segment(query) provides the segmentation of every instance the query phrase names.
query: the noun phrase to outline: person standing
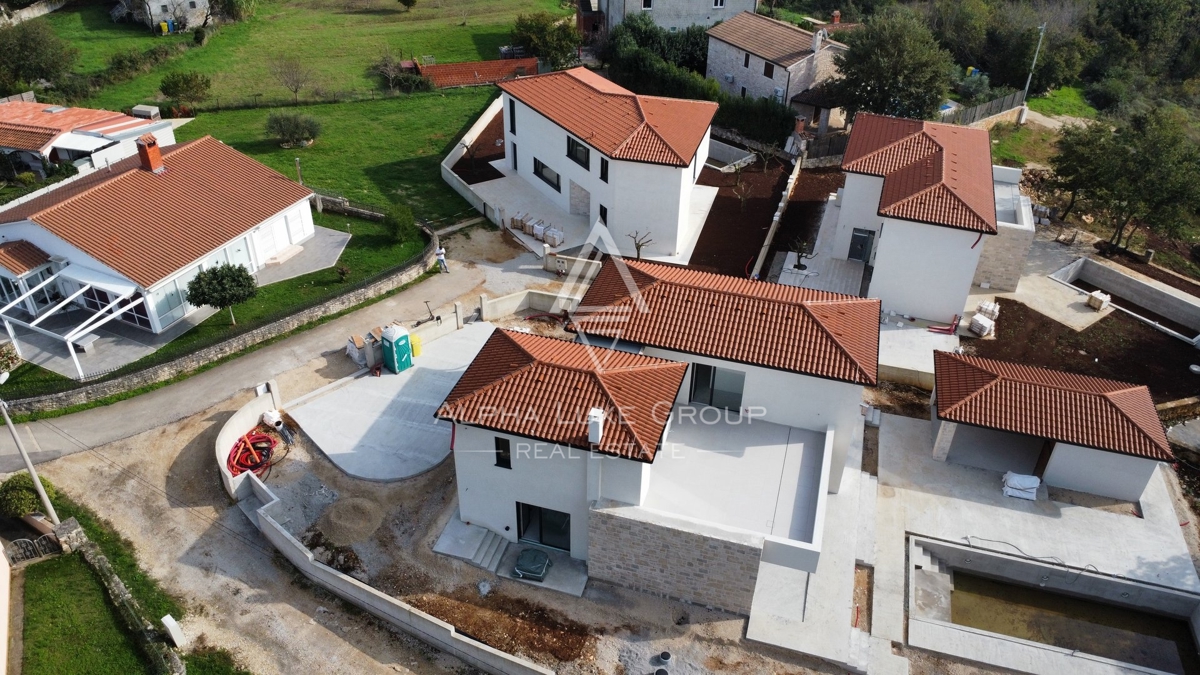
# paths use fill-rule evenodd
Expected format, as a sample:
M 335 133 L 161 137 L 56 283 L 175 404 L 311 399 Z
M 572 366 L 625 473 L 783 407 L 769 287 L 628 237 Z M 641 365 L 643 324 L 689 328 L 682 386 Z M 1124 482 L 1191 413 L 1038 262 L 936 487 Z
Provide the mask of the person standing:
M 436 249 L 435 253 L 441 272 L 448 273 L 449 271 L 446 259 L 446 252 L 444 247 L 439 244 L 439 247 Z

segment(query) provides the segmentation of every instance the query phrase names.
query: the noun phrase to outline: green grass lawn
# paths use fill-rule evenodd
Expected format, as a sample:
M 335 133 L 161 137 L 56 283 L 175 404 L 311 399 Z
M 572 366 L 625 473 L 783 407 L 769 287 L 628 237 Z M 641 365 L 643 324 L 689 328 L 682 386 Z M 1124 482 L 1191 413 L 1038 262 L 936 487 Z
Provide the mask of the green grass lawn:
M 22 672 L 26 675 L 60 675 L 66 673 L 86 673 L 90 675 L 129 675 L 149 672 L 137 645 L 125 630 L 99 579 L 78 553 L 36 563 L 25 569 L 23 655 Z
M 472 208 L 443 181 L 438 165 L 497 93 L 496 87 L 474 87 L 370 101 L 307 106 L 297 110 L 318 119 L 323 128 L 317 142 L 304 149 L 282 149 L 275 139 L 268 138 L 264 128 L 269 109 L 252 109 L 201 114 L 196 120 L 178 129 L 177 137 L 181 142 L 209 134 L 294 179 L 296 157 L 300 158 L 305 182 L 318 188 L 337 192 L 352 200 L 384 206 L 397 201 L 408 202 L 419 219 L 446 219 L 465 214 Z
M 137 78 L 105 88 L 87 103 L 92 106 L 119 109 L 156 99 L 163 73 L 178 70 L 198 70 L 213 77 L 212 97 L 227 100 L 248 98 L 258 93 L 268 98 L 290 98 L 292 94 L 269 77 L 268 58 L 277 55 L 300 56 L 316 73 L 313 85 L 327 91 L 379 89 L 379 83 L 368 71 L 386 45 L 395 54 L 432 55 L 439 63 L 498 58 L 498 47 L 509 42 L 511 27 L 517 14 L 545 10 L 565 15 L 573 11 L 558 0 L 420 0 L 414 9 L 406 12 L 396 0 L 262 0 L 255 16 L 247 21 L 222 27 L 203 48 L 193 49 Z M 134 45 L 152 46 L 159 39 L 133 26 L 100 25 L 105 4 L 66 7 L 53 16 L 59 33 L 77 43 L 83 51 L 80 70 L 94 69 L 116 50 Z M 90 24 L 99 27 L 95 35 L 84 30 Z
M 109 58 L 112 54 L 134 48 L 144 51 L 163 42 L 191 41 L 191 34 L 179 34 L 167 36 L 156 36 L 143 24 L 129 22 L 115 23 L 109 18 L 109 8 L 116 3 L 96 2 L 88 0 L 65 7 L 47 15 L 44 19 L 51 24 L 57 34 L 68 41 L 79 50 L 79 60 L 76 67 L 76 72 L 87 74 L 97 73 L 107 67 Z M 135 103 L 128 103 L 117 108 L 127 107 Z
M 1062 87 L 1042 96 L 1029 99 L 1027 104 L 1030 109 L 1043 114 L 1055 116 L 1062 115 L 1091 119 L 1096 118 L 1097 110 L 1089 104 L 1084 97 L 1082 89 L 1077 87 Z
M 1054 145 L 1057 135 L 1054 131 L 1041 126 L 1029 124 L 1022 126 L 1011 124 L 1000 124 L 992 128 L 990 132 L 992 143 L 992 163 L 1021 167 L 1031 162 L 1046 165 L 1054 152 Z

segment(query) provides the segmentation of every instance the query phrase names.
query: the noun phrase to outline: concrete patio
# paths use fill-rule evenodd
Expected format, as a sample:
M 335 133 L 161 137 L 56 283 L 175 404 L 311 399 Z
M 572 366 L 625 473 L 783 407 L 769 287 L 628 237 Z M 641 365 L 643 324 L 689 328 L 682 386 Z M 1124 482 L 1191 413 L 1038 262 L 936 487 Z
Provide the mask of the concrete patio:
M 309 400 L 288 411 L 325 455 L 341 470 L 353 477 L 377 481 L 397 481 L 425 472 L 442 462 L 450 453 L 451 424 L 433 417 L 436 410 L 491 334 L 493 325 L 477 322 L 424 345 L 422 355 L 415 358 L 413 367 L 397 375 L 385 370 L 380 377 L 364 376 Z
M 833 247 L 840 210 L 840 203 L 836 195 L 831 195 L 825 205 L 812 257 L 800 261 L 806 269 L 797 269 L 794 265 L 797 261 L 794 253 L 789 253 L 778 280 L 781 284 L 859 296 L 865 294 L 864 279 L 867 269 L 865 262 L 841 259 L 834 255 Z
M 550 250 L 556 251 L 581 245 L 587 240 L 591 224 L 586 216 L 570 214 L 557 206 L 516 173 L 503 159 L 490 162 L 505 177 L 469 186 L 485 203 L 495 208 L 505 221 L 506 231 L 509 219 L 518 214 L 526 214 L 564 232 L 564 243 Z M 543 253 L 544 242 L 518 230 L 509 230 L 520 243 L 540 258 Z
M 264 286 L 332 267 L 336 264 L 351 237 L 351 233 L 316 226 L 314 236 L 304 243 L 301 251 L 280 263 L 266 265 L 255 274 L 259 286 Z

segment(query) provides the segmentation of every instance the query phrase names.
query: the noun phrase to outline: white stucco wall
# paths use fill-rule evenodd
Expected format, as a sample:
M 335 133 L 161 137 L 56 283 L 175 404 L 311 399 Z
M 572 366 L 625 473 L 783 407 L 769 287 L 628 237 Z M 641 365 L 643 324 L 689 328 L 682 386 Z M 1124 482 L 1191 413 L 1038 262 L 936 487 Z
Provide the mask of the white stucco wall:
M 657 25 L 669 29 L 680 29 L 695 25 L 710 26 L 719 21 L 727 20 L 743 11 L 755 12 L 759 0 L 724 0 L 724 7 L 716 7 L 714 0 L 653 0 L 651 9 L 643 9 L 643 0 L 601 0 L 599 6 L 605 14 L 607 26 L 609 30 L 623 21 L 625 17 L 637 13 L 645 12 L 651 16 Z
M 136 140 L 142 134 L 138 134 L 122 140 L 116 144 L 93 153 L 90 157 L 92 165 L 88 170 L 102 169 L 123 159 L 137 154 Z M 156 139 L 161 148 L 176 144 L 174 130 L 169 121 L 165 121 L 160 126 L 149 131 Z
M 73 264 L 123 279 L 122 275 L 98 260 L 31 221 L 26 221 L 0 225 L 0 243 L 9 241 L 26 240 L 40 248 L 51 256 L 61 256 L 68 259 Z
M 608 208 L 608 226 L 614 241 L 623 255 L 635 255 L 633 241 L 627 235 L 635 231 L 651 233 L 654 244 L 645 248 L 643 254 L 649 256 L 675 256 L 694 237 L 688 226 L 691 193 L 699 168 L 707 156 L 708 132 L 700 145 L 692 166 L 682 167 L 618 160 L 605 156 L 583 138 L 572 134 L 520 101 L 516 100 L 516 133 L 511 132 L 510 115 L 512 97 L 505 93 L 502 97 L 503 101 L 506 165 L 512 168 L 514 143 L 516 148 L 518 174 L 543 195 L 565 212 L 571 213 L 571 181 L 589 192 L 589 222 L 597 222 L 602 204 Z M 567 156 L 567 137 L 573 138 L 590 148 L 589 166 L 585 168 Z M 559 192 L 533 173 L 535 158 L 560 175 Z M 608 182 L 600 181 L 600 161 L 602 157 L 609 161 Z
M 761 408 L 760 419 L 779 424 L 818 431 L 833 428 L 835 435 L 828 492 L 837 492 L 849 449 L 853 443 L 862 441 L 864 420 L 860 408 L 863 386 L 750 365 L 736 363 L 647 346 L 644 355 L 690 363 L 696 363 L 745 372 L 742 408 Z M 676 404 L 687 404 L 690 398 L 693 369 L 689 369 L 676 400 Z
M 637 506 L 642 504 L 646 497 L 650 484 L 652 464 L 591 452 L 588 464 L 588 502 L 605 499 Z
M 845 260 L 849 251 L 853 229 L 863 229 L 875 232 L 877 237 L 883 218 L 878 213 L 883 183 L 883 177 L 854 173 L 847 173 L 845 183 L 839 200 L 841 205 L 840 216 L 835 234 L 832 250 L 837 258 Z
M 1159 462 L 1154 460 L 1058 442 L 1055 446 L 1043 476 L 1045 484 L 1093 494 L 1131 501 L 1140 499 Z
M 587 559 L 588 493 L 588 451 L 556 446 L 526 438 L 456 423 L 453 454 L 459 493 L 460 514 L 464 521 L 482 526 L 516 543 L 518 537 L 517 502 L 570 513 L 571 557 Z M 494 440 L 497 436 L 510 439 L 511 470 L 495 466 Z
M 886 218 L 875 240 L 874 267 L 868 295 L 881 300 L 883 310 L 944 323 L 963 313 L 983 245 L 979 233 L 952 228 Z

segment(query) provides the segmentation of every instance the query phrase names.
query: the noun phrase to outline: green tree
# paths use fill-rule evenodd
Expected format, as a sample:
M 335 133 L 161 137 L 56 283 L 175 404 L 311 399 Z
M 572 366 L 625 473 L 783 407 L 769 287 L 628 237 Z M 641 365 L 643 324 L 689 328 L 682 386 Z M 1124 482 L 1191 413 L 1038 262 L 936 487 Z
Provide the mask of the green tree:
M 834 58 L 841 75 L 831 85 L 850 115 L 861 110 L 875 113 L 921 119 L 931 118 L 946 97 L 950 85 L 953 62 L 948 52 L 940 48 L 927 26 L 911 11 L 897 8 L 882 12 L 868 19 L 862 27 L 847 34 L 846 39 L 849 49 Z
M 417 4 L 417 0 L 398 0 L 400 4 L 404 7 L 406 11 L 410 11 Z
M 58 36 L 48 22 L 41 17 L 0 29 L 0 88 L 7 90 L 21 88 L 40 79 L 55 82 L 72 70 L 78 58 L 79 50 Z
M 266 126 L 267 133 L 277 138 L 283 143 L 294 145 L 307 141 L 315 140 L 320 135 L 321 127 L 320 121 L 311 116 L 297 113 L 283 112 L 273 112 L 268 115 Z
M 387 212 L 383 220 L 383 224 L 388 233 L 398 242 L 414 240 L 418 237 L 418 231 L 413 213 L 410 207 L 404 204 L 394 204 Z
M 236 319 L 232 310 L 233 306 L 247 301 L 257 296 L 257 284 L 255 278 L 244 266 L 225 263 L 199 272 L 187 286 L 186 299 L 189 304 L 196 306 L 208 305 L 219 310 L 229 309 L 232 325 L 236 325 Z
M 942 46 L 946 48 L 960 65 L 981 67 L 984 48 L 991 16 L 991 8 L 985 0 L 932 0 L 926 8 L 926 18 L 934 35 Z
M 164 96 L 180 104 L 188 105 L 202 102 L 208 98 L 212 84 L 211 77 L 195 71 L 169 72 L 161 81 L 160 90 Z
M 543 11 L 530 14 L 518 14 L 512 33 L 512 40 L 514 44 L 524 47 L 527 52 L 542 59 L 553 69 L 561 69 L 577 61 L 577 51 L 581 43 L 581 37 L 573 22 Z
M 1069 192 L 1071 198 L 1060 217 L 1065 218 L 1075 208 L 1078 198 L 1083 197 L 1086 201 L 1092 194 L 1099 194 L 1110 182 L 1119 178 L 1113 174 L 1114 163 L 1109 160 L 1116 152 L 1114 136 L 1109 126 L 1103 123 L 1084 125 L 1067 125 L 1062 128 L 1061 135 L 1056 144 L 1056 154 L 1051 157 L 1050 163 L 1054 173 L 1053 184 L 1057 189 Z
M 1096 21 L 1099 26 L 1109 26 L 1136 44 L 1141 54 L 1143 63 L 1148 71 L 1157 72 L 1169 64 L 1179 48 L 1181 39 L 1189 23 L 1188 18 L 1193 9 L 1189 0 L 1098 0 Z
M 31 513 L 39 511 L 43 508 L 40 498 L 34 486 L 32 478 L 28 472 L 24 471 L 13 475 L 0 486 L 0 514 L 12 518 L 20 518 Z M 48 497 L 52 500 L 56 498 L 57 492 L 53 485 L 43 477 L 38 477 Z

